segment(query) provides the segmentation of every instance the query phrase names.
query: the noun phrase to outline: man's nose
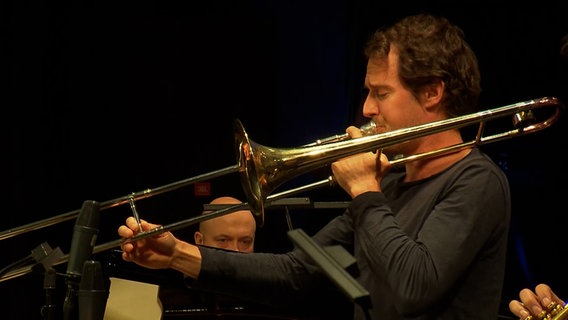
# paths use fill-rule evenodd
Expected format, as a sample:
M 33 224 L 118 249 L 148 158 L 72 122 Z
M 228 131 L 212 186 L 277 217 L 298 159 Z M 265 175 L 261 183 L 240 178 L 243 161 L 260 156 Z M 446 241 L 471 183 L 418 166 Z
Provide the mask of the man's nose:
M 379 110 L 378 106 L 377 101 L 375 101 L 368 96 L 364 100 L 363 104 L 362 113 L 366 118 L 371 118 L 374 116 L 379 114 Z
M 239 241 L 231 241 L 229 245 L 228 249 L 235 251 L 242 251 L 239 249 L 238 242 Z

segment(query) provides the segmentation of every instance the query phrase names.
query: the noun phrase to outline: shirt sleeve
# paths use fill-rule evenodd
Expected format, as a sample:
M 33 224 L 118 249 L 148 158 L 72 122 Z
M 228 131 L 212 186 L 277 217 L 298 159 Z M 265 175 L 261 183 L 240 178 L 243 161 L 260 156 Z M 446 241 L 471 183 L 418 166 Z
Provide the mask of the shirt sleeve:
M 202 258 L 202 269 L 196 281 L 186 277 L 186 283 L 188 287 L 215 293 L 220 293 L 247 301 L 262 304 L 273 307 L 305 311 L 305 307 L 316 308 L 322 308 L 329 307 L 329 300 L 344 304 L 348 302 L 343 295 L 308 257 L 298 250 L 283 254 L 263 253 L 242 253 L 225 251 L 207 247 L 200 247 Z

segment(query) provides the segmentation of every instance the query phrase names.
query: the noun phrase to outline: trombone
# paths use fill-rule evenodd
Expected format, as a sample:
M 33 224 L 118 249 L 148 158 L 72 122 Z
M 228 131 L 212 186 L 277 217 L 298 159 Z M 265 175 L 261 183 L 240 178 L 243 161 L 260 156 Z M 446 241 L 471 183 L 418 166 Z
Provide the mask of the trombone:
M 424 153 L 397 158 L 390 161 L 392 166 L 398 166 L 410 161 L 414 161 L 438 156 L 539 131 L 549 127 L 557 121 L 564 106 L 558 98 L 550 97 L 545 97 L 517 103 L 462 116 L 433 122 L 383 133 L 364 136 L 356 139 L 341 139 L 320 145 L 297 148 L 280 149 L 263 146 L 249 139 L 242 125 L 238 120 L 235 124 L 237 148 L 239 156 L 241 182 L 253 213 L 261 224 L 264 220 L 264 201 L 275 188 L 294 177 L 327 165 L 341 158 L 360 153 L 372 151 L 404 142 L 424 136 L 452 129 L 461 129 L 478 123 L 477 134 L 473 140 Z M 506 116 L 511 116 L 514 128 L 484 137 L 484 131 L 487 121 L 499 119 Z M 534 110 L 554 107 L 554 111 L 544 120 L 538 122 Z
M 398 166 L 408 162 L 442 155 L 543 130 L 557 121 L 564 106 L 557 97 L 544 97 L 512 104 L 471 114 L 378 134 L 368 134 L 358 139 L 350 139 L 345 135 L 339 135 L 296 148 L 276 148 L 264 146 L 250 139 L 241 122 L 237 119 L 234 124 L 237 163 L 228 167 L 152 189 L 147 189 L 108 201 L 100 203 L 100 210 L 114 207 L 170 191 L 205 180 L 211 179 L 231 173 L 239 173 L 242 186 L 248 202 L 216 211 L 209 215 L 196 217 L 137 234 L 130 241 L 134 241 L 159 233 L 180 229 L 199 222 L 236 211 L 248 205 L 260 227 L 264 222 L 264 209 L 272 201 L 294 194 L 333 184 L 333 177 L 301 187 L 272 195 L 273 191 L 285 182 L 300 175 L 328 165 L 341 158 L 390 146 L 428 135 L 452 129 L 459 129 L 478 124 L 477 133 L 474 139 L 461 143 L 425 153 L 407 156 L 391 160 L 391 166 Z M 0 233 L 1 240 L 69 220 L 78 216 L 79 210 L 73 211 L 4 231 Z M 512 117 L 513 128 L 505 131 L 485 136 L 484 131 L 487 122 L 505 117 Z M 94 247 L 93 253 L 119 246 L 123 241 L 117 240 Z M 545 120 L 537 121 L 536 110 L 555 107 Z M 362 129 L 368 133 L 373 133 L 373 125 L 369 124 Z M 65 256 L 59 263 L 64 262 Z

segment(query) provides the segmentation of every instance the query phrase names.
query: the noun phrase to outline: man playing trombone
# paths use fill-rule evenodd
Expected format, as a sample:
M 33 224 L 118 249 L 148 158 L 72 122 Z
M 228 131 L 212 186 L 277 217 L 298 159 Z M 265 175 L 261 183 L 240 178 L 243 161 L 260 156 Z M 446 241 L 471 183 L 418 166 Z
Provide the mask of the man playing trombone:
M 312 237 L 319 246 L 343 245 L 356 259 L 359 271 L 357 280 L 370 294 L 371 307 L 355 305 L 353 319 L 497 319 L 504 275 L 511 203 L 508 181 L 500 168 L 478 148 L 461 149 L 442 155 L 406 162 L 403 170 L 391 170 L 388 155 L 410 156 L 451 146 L 463 142 L 459 130 L 454 128 L 383 148 L 379 151 L 351 155 L 332 164 L 334 179 L 353 199 L 343 215 L 336 217 Z M 460 116 L 475 111 L 480 93 L 480 77 L 476 57 L 464 39 L 462 30 L 444 18 L 423 14 L 405 18 L 387 29 L 379 29 L 369 40 L 364 52 L 368 58 L 365 82 L 367 93 L 362 113 L 377 125 L 377 134 Z M 125 241 L 122 245 L 123 259 L 150 268 L 172 268 L 184 274 L 192 286 L 232 294 L 258 302 L 283 306 L 308 306 L 335 286 L 306 254 L 297 249 L 285 254 L 250 253 L 242 254 L 192 245 L 178 239 L 169 231 L 136 241 Z M 125 225 L 119 227 L 118 234 L 127 240 L 140 231 L 134 219 L 128 218 Z M 349 127 L 346 131 L 354 140 L 362 135 L 356 127 Z M 142 220 L 143 232 L 159 226 Z

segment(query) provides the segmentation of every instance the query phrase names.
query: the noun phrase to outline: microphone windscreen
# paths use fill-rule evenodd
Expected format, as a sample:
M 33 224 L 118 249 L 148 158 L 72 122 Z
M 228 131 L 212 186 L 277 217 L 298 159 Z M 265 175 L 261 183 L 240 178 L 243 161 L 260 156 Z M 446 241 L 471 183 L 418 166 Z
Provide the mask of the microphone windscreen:
M 105 290 L 105 285 L 104 276 L 100 262 L 92 260 L 87 260 L 84 264 L 83 269 L 83 273 L 80 282 L 79 286 L 79 290 Z
M 67 269 L 67 274 L 76 277 L 80 277 L 82 272 L 84 262 L 90 258 L 99 232 L 98 227 L 100 218 L 99 203 L 95 201 L 89 200 L 84 202 L 80 212 L 78 216 L 74 227 Z
M 105 312 L 108 295 L 105 284 L 102 268 L 100 262 L 91 260 L 87 260 L 84 264 L 78 292 L 77 292 L 79 304 L 78 314 L 80 320 L 103 320 Z

